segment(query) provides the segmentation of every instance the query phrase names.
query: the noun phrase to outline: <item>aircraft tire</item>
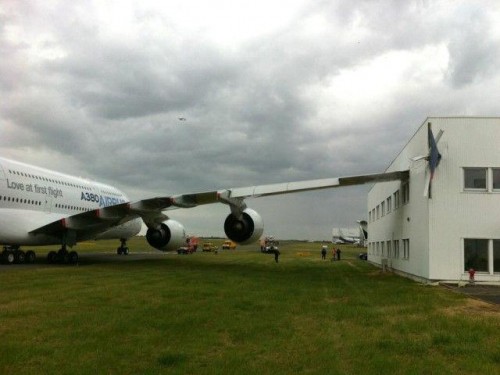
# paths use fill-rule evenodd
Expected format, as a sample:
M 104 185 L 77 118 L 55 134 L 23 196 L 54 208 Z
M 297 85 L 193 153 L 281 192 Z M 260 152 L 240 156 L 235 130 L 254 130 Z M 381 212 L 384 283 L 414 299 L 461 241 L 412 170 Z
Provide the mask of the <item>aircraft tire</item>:
M 47 261 L 52 264 L 57 263 L 58 257 L 57 253 L 54 251 L 50 251 L 47 256 Z
M 25 263 L 30 264 L 31 264 L 35 263 L 36 257 L 36 253 L 34 251 L 30 250 L 29 250 L 26 252 Z
M 128 255 L 129 253 L 129 248 L 128 247 L 124 247 L 123 249 L 123 253 L 124 255 Z
M 24 252 L 20 250 L 15 250 L 14 255 L 14 261 L 16 264 L 20 264 L 25 263 L 26 256 Z
M 14 253 L 13 252 L 8 250 L 4 250 L 2 253 L 2 261 L 7 264 L 13 264 L 15 259 Z
M 70 264 L 77 264 L 79 259 L 78 253 L 75 251 L 70 251 L 68 255 L 68 260 Z
M 119 247 L 117 249 L 117 253 L 118 255 L 122 255 L 123 254 L 122 249 L 123 248 Z
M 60 249 L 57 253 L 57 259 L 60 263 L 65 264 L 67 264 L 69 260 L 69 255 L 68 251 L 64 249 Z

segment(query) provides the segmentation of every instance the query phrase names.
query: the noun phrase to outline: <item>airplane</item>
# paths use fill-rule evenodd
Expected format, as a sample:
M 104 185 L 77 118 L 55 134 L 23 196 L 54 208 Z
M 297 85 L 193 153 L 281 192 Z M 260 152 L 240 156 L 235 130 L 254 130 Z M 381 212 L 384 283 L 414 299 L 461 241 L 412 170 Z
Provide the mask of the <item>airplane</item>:
M 235 188 L 149 198 L 132 202 L 121 190 L 109 185 L 0 157 L 0 244 L 4 246 L 0 256 L 4 263 L 34 263 L 37 255 L 33 250 L 23 251 L 20 246 L 61 245 L 59 251 L 50 251 L 47 257 L 48 263 L 61 263 L 76 264 L 79 258 L 78 253 L 71 248 L 79 242 L 89 240 L 112 239 L 120 240 L 120 245 L 117 249 L 117 254 L 128 254 L 127 240 L 139 233 L 143 222 L 147 227 L 146 240 L 154 248 L 161 251 L 173 251 L 185 244 L 186 232 L 182 224 L 171 218 L 167 211 L 207 204 L 220 203 L 228 205 L 230 212 L 224 223 L 225 235 L 237 244 L 247 244 L 259 240 L 264 230 L 262 217 L 254 210 L 248 208 L 244 199 L 386 181 L 405 180 L 409 178 L 409 170 L 356 176 L 280 183 L 275 184 Z
M 332 242 L 336 244 L 359 244 L 361 240 L 357 237 L 344 235 L 343 231 L 339 227 L 338 232 L 338 236 L 334 236 Z

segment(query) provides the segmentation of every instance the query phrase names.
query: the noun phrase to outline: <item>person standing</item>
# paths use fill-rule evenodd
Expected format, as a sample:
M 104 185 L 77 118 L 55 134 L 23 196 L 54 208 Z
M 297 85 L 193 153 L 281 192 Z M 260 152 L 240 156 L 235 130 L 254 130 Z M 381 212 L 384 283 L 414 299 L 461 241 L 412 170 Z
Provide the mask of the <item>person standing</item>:
M 278 263 L 279 255 L 280 255 L 280 251 L 277 249 L 274 250 L 275 262 Z
M 325 260 L 326 258 L 327 250 L 327 246 L 323 246 L 321 251 L 322 259 Z

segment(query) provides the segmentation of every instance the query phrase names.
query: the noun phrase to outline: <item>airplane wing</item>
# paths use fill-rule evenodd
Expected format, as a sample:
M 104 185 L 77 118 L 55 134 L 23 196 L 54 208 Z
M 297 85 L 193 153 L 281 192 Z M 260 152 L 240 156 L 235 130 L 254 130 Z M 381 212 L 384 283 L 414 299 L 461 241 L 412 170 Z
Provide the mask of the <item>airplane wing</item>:
M 233 199 L 241 200 L 247 198 L 252 198 L 293 193 L 307 191 L 317 190 L 370 183 L 400 180 L 405 180 L 409 178 L 409 170 L 393 172 L 345 177 L 320 179 L 245 187 L 241 187 L 198 193 L 184 194 L 167 197 L 160 197 L 143 200 L 138 201 L 130 204 L 130 209 L 142 217 L 147 216 L 152 213 L 179 208 L 190 208 L 205 204 L 220 203 L 230 204 Z
M 29 232 L 39 234 L 57 235 L 69 229 L 78 232 L 101 232 L 107 229 L 127 222 L 136 218 L 141 217 L 148 226 L 160 223 L 168 218 L 162 211 L 180 208 L 189 208 L 212 203 L 223 203 L 240 209 L 245 207 L 243 202 L 244 198 L 251 198 L 333 188 L 352 185 L 409 179 L 409 170 L 357 176 L 321 179 L 292 182 L 217 190 L 204 192 L 152 198 L 100 208 L 95 210 L 84 212 L 57 220 Z
M 197 193 L 176 195 L 168 197 L 160 197 L 137 201 L 130 204 L 130 210 L 143 218 L 146 223 L 151 222 L 158 222 L 162 220 L 157 218 L 158 212 L 180 208 L 189 208 L 207 204 L 218 203 L 240 206 L 245 198 L 252 198 L 293 193 L 307 191 L 317 190 L 370 183 L 400 180 L 405 180 L 409 178 L 409 170 L 393 172 L 345 177 L 302 181 L 234 188 Z
M 237 188 L 220 191 L 219 194 L 231 198 L 240 198 L 259 197 L 292 193 L 332 188 L 370 183 L 398 180 L 404 180 L 409 178 L 409 170 L 400 171 L 384 173 L 346 177 L 332 178 L 283 183 L 264 185 L 249 187 Z

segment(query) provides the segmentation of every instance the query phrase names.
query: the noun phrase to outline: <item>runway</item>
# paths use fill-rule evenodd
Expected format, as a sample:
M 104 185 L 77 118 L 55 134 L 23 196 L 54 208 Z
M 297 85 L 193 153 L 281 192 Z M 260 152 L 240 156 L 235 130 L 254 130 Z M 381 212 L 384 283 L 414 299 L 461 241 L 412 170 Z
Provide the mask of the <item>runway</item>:
M 162 252 L 159 251 L 155 252 L 145 252 L 129 253 L 129 255 L 118 255 L 113 252 L 91 253 L 83 253 L 79 254 L 79 259 L 78 264 L 74 265 L 64 264 L 52 264 L 48 263 L 45 255 L 38 256 L 34 264 L 0 264 L 0 272 L 6 272 L 24 269 L 38 269 L 49 268 L 72 267 L 83 267 L 96 264 L 105 263 L 118 263 L 140 261 L 145 260 L 164 259 L 168 257 L 179 256 L 176 252 Z

